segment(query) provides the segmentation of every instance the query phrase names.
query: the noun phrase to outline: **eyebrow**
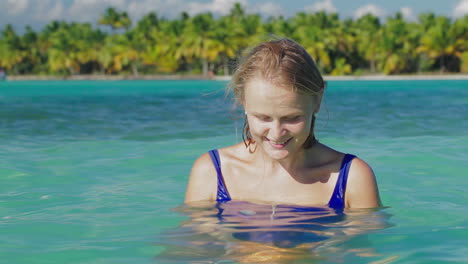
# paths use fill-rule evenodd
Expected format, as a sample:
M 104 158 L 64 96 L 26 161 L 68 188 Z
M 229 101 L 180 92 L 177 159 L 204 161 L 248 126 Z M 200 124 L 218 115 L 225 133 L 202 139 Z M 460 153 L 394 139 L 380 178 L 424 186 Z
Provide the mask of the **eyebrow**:
M 296 116 L 302 115 L 305 113 L 303 112 L 297 111 L 299 112 L 292 112 L 284 115 L 281 117 Z M 253 115 L 262 116 L 270 116 L 270 115 L 262 113 L 256 112 L 252 112 L 248 111 Z

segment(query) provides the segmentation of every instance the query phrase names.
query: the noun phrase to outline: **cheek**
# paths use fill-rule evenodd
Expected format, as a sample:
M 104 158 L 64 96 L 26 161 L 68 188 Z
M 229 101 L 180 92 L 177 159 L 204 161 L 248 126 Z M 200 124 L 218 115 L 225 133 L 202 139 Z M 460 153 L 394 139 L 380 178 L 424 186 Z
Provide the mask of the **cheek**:
M 267 126 L 264 124 L 263 123 L 251 120 L 249 120 L 249 127 L 252 134 L 263 134 L 266 129 L 267 131 Z
M 289 131 L 290 131 L 290 133 L 299 135 L 300 134 L 307 134 L 307 136 L 310 132 L 310 122 L 306 121 L 302 121 L 304 122 L 299 122 L 292 124 L 287 124 L 284 128 Z

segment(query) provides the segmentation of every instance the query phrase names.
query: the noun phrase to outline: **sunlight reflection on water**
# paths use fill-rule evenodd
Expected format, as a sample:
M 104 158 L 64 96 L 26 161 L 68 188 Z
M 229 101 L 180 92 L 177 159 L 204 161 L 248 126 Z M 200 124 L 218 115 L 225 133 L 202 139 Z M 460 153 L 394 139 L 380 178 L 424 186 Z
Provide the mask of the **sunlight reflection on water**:
M 348 241 L 354 238 L 367 236 L 376 230 L 381 230 L 391 226 L 389 221 L 390 215 L 383 210 L 348 210 L 344 212 L 324 207 L 313 207 L 284 205 L 262 204 L 238 201 L 231 201 L 223 204 L 201 203 L 191 206 L 182 206 L 175 209 L 189 218 L 178 227 L 164 233 L 157 244 L 166 249 L 155 258 L 163 263 L 308 263 L 318 260 L 335 262 L 339 256 L 350 260 L 349 254 L 359 257 L 367 257 L 370 261 L 389 257 L 380 255 L 362 241 L 354 245 L 342 246 Z

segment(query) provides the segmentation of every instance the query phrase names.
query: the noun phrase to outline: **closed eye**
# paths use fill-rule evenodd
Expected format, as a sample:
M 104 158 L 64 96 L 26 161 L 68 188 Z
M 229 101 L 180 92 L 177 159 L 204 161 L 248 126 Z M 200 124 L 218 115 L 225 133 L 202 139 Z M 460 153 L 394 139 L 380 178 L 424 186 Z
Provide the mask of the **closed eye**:
M 256 118 L 262 121 L 267 122 L 271 121 L 272 120 L 271 117 L 262 115 L 255 115 Z
M 286 117 L 284 120 L 287 122 L 296 122 L 301 120 L 302 118 L 302 116 L 301 115 L 297 115 L 297 116 Z

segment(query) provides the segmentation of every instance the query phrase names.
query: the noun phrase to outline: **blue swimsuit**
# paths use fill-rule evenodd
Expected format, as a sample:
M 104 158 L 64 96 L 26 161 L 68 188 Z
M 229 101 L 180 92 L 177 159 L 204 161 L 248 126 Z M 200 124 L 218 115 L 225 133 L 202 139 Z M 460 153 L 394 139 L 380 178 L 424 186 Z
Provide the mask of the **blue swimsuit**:
M 341 210 L 345 207 L 344 202 L 345 193 L 348 175 L 349 170 L 352 160 L 355 156 L 351 154 L 345 154 L 341 165 L 339 174 L 337 182 L 330 200 L 328 204 L 330 208 Z M 217 149 L 209 150 L 209 153 L 217 172 L 218 184 L 216 202 L 226 202 L 232 200 L 227 190 L 221 170 L 221 164 L 219 154 Z

